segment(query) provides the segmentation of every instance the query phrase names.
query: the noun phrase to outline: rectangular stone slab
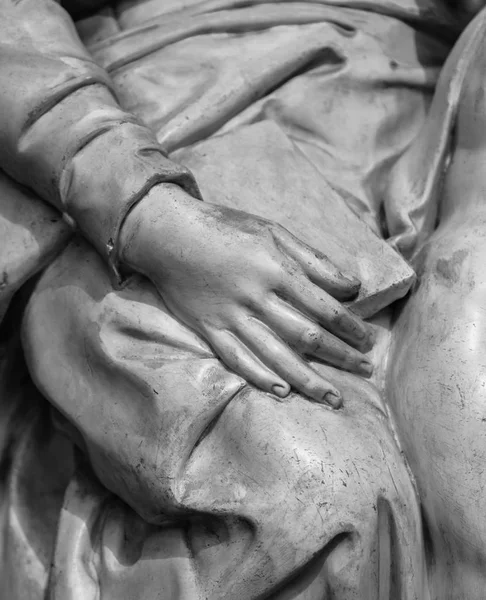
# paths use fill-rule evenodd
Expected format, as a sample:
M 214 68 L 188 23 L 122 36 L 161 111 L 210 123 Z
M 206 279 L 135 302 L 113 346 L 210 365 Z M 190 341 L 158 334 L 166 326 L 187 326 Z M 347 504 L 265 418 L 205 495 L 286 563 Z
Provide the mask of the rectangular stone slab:
M 360 294 L 350 305 L 353 311 L 365 318 L 370 317 L 408 292 L 415 278 L 415 273 L 406 261 L 349 208 L 339 194 L 331 188 L 324 177 L 276 124 L 271 121 L 262 121 L 207 140 L 174 153 L 172 157 L 192 170 L 206 201 L 243 210 L 280 223 L 303 241 L 324 253 L 345 273 L 357 276 L 362 283 Z

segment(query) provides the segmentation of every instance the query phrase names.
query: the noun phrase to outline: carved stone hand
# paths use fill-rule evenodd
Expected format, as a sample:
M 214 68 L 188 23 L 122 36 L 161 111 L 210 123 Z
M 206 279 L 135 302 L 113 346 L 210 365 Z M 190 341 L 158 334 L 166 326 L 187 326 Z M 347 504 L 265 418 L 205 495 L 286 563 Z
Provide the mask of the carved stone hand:
M 202 335 L 225 364 L 254 385 L 281 397 L 287 396 L 291 386 L 313 400 L 339 408 L 341 401 L 340 392 L 311 368 L 304 356 L 317 358 L 344 369 L 367 376 L 372 373 L 372 365 L 362 353 L 368 351 L 372 344 L 372 333 L 368 325 L 340 304 L 339 300 L 348 300 L 358 292 L 360 284 L 356 279 L 348 279 L 323 255 L 300 241 L 281 226 L 247 213 L 195 200 L 176 185 L 157 185 L 128 217 L 122 231 L 123 258 L 130 267 L 148 276 L 156 286 L 170 310 L 186 324 Z

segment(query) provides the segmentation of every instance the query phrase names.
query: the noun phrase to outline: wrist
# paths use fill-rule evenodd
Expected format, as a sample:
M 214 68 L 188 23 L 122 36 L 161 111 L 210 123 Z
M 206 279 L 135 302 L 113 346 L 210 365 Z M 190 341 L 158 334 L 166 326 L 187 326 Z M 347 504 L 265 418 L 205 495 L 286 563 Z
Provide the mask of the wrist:
M 184 226 L 184 222 L 187 203 L 192 203 L 198 201 L 177 184 L 167 183 L 162 183 L 153 186 L 139 202 L 130 210 L 121 227 L 119 238 L 119 259 L 123 269 L 149 275 L 153 260 L 152 256 L 155 251 L 162 260 L 164 251 L 169 252 L 173 250 L 169 241 L 178 237 L 174 230 Z

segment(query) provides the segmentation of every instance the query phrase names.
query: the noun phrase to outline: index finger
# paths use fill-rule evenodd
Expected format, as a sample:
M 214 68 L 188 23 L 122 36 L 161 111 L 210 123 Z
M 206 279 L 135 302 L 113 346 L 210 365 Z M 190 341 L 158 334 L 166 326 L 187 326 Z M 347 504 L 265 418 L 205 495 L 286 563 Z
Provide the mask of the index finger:
M 357 278 L 351 275 L 344 275 L 339 269 L 325 254 L 306 244 L 285 229 L 277 235 L 278 241 L 284 250 L 293 260 L 297 261 L 303 270 L 312 282 L 338 300 L 350 300 L 358 294 L 361 284 Z

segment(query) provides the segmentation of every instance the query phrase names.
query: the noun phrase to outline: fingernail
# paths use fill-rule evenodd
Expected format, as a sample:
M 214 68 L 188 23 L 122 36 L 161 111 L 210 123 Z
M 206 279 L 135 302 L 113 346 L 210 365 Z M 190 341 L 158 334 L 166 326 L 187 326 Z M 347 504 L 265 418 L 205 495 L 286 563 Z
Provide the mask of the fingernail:
M 289 388 L 283 385 L 278 384 L 274 384 L 271 389 L 273 394 L 281 398 L 285 398 L 289 393 Z
M 332 407 L 332 408 L 337 409 L 341 407 L 342 403 L 342 398 L 340 394 L 339 393 L 330 391 L 326 393 L 324 397 L 324 401 Z
M 374 367 L 372 363 L 368 360 L 362 360 L 360 364 L 359 365 L 359 369 L 363 374 L 367 376 L 371 376 L 373 372 Z
M 342 278 L 349 282 L 354 286 L 361 286 L 361 281 L 354 276 L 345 274 L 340 271 L 339 273 Z

